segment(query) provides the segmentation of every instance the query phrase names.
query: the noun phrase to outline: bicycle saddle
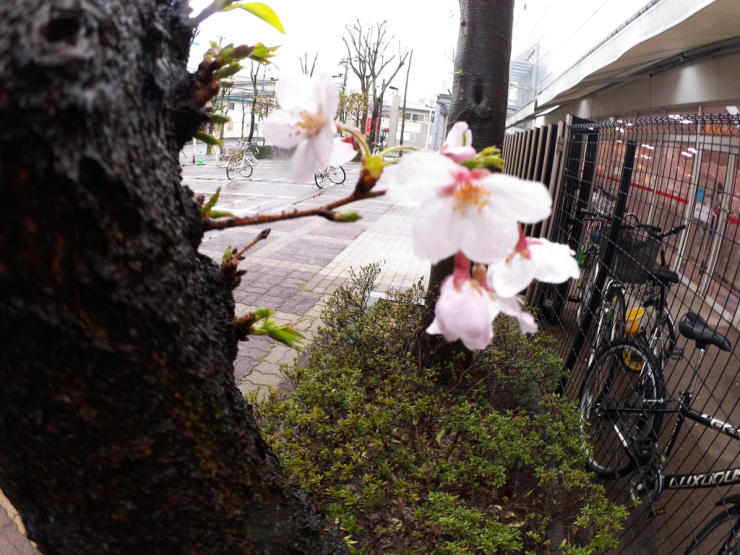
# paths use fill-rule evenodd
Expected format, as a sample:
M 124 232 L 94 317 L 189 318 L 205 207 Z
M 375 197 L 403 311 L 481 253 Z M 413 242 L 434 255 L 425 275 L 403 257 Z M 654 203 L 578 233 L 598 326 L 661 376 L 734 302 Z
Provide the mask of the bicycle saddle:
M 718 506 L 730 504 L 740 505 L 740 494 L 734 494 L 732 495 L 726 496 L 721 500 L 716 502 L 715 505 Z
M 677 273 L 673 271 L 669 270 L 665 268 L 657 268 L 650 271 L 647 278 L 654 282 L 661 282 L 664 284 L 674 284 L 679 283 L 680 279 Z
M 714 345 L 725 351 L 731 351 L 731 345 L 727 338 L 719 333 L 708 325 L 699 315 L 691 311 L 682 316 L 679 322 L 679 330 L 681 334 L 690 339 L 696 341 L 697 347 L 701 349 L 706 348 L 709 344 Z

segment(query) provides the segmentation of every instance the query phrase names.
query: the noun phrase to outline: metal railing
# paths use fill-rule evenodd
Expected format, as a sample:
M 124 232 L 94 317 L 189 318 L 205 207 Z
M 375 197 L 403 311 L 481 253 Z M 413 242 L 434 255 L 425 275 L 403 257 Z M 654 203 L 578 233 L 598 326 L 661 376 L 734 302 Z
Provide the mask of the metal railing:
M 509 174 L 545 182 L 553 197 L 553 213 L 549 220 L 527 228 L 527 233 L 570 244 L 583 266 L 580 279 L 556 286 L 535 283 L 526 293 L 527 300 L 536 309 L 542 328 L 559 337 L 560 353 L 570 376 L 562 385 L 563 394 L 576 401 L 593 353 L 593 330 L 607 271 L 593 276 L 585 252 L 598 252 L 598 260 L 604 266 L 617 264 L 650 265 L 648 261 L 630 257 L 616 239 L 621 227 L 627 220 L 663 229 L 681 229 L 662 241 L 667 269 L 676 273 L 679 281 L 667 293 L 666 308 L 675 322 L 689 310 L 697 313 L 731 342 L 731 353 L 710 347 L 701 368 L 694 409 L 735 423 L 740 422 L 740 359 L 738 346 L 740 316 L 740 115 L 674 115 L 665 117 L 597 123 L 569 116 L 566 122 L 507 136 L 503 150 Z M 721 486 L 700 489 L 665 491 L 656 506 L 646 501 L 633 509 L 621 538 L 619 552 L 681 553 L 716 510 L 715 503 L 738 490 Z M 740 466 L 739 443 L 712 430 L 688 425 L 683 429 L 666 470 L 676 474 L 692 474 Z M 677 399 L 694 372 L 690 362 L 694 344 L 679 335 L 676 347 L 662 364 L 668 398 Z M 651 325 L 650 286 L 643 283 L 624 283 L 627 331 L 637 336 Z M 630 477 L 603 482 L 612 498 L 632 508 L 629 492 Z M 598 248 L 594 241 L 594 230 L 600 226 L 585 215 L 606 213 Z M 661 435 L 671 433 L 673 415 L 665 415 Z M 649 271 L 661 263 L 659 256 L 653 263 Z

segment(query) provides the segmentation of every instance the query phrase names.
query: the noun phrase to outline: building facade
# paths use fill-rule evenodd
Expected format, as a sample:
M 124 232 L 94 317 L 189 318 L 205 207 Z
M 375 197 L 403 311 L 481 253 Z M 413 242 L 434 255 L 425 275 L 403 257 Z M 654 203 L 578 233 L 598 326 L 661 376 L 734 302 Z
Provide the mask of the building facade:
M 667 115 L 673 113 L 736 113 L 740 99 L 740 3 L 736 0 L 628 0 L 597 2 L 589 0 L 571 0 L 565 3 L 554 0 L 519 0 L 516 4 L 514 22 L 514 49 L 511 63 L 507 130 L 525 129 L 561 120 L 568 114 L 597 121 L 609 119 Z

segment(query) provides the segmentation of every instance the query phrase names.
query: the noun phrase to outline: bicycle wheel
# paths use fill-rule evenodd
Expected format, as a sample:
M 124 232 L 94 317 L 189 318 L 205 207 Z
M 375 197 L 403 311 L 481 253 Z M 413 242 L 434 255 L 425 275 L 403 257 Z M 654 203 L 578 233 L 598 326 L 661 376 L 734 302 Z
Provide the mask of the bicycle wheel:
M 585 440 L 589 442 L 591 447 L 587 460 L 587 466 L 597 474 L 606 478 L 614 478 L 624 475 L 635 467 L 634 450 L 656 443 L 664 415 L 658 411 L 663 408 L 665 387 L 659 366 L 652 354 L 641 344 L 631 339 L 620 339 L 608 345 L 590 366 L 580 392 L 578 410 L 580 431 Z M 624 352 L 633 352 L 645 361 L 640 372 L 634 372 L 623 365 Z
M 253 172 L 253 167 L 251 163 L 250 164 L 247 158 L 242 163 L 239 169 L 239 172 L 242 177 L 247 178 L 251 176 Z
M 736 506 L 726 509 L 716 515 L 694 536 L 694 540 L 686 550 L 686 555 L 720 554 L 729 554 L 736 555 L 740 554 L 740 507 Z
M 593 290 L 596 275 L 596 262 L 598 254 L 598 248 L 592 245 L 584 254 L 582 272 L 577 288 L 578 294 L 578 305 L 576 313 L 576 321 L 580 322 L 590 300 L 590 296 Z
M 596 320 L 597 323 L 592 350 L 597 353 L 601 347 L 624 337 L 626 312 L 624 296 L 620 286 L 616 284 L 611 284 L 603 295 Z
M 320 189 L 322 189 L 325 183 L 326 177 L 327 177 L 327 173 L 323 170 L 317 170 L 314 175 L 314 179 L 316 186 Z
M 333 166 L 329 168 L 329 172 L 328 178 L 329 176 L 330 181 L 336 184 L 340 184 L 344 182 L 346 178 L 346 173 L 343 167 L 340 166 L 334 167 Z
M 240 167 L 240 160 L 233 157 L 229 159 L 226 169 L 226 175 L 229 180 L 235 179 L 239 171 Z

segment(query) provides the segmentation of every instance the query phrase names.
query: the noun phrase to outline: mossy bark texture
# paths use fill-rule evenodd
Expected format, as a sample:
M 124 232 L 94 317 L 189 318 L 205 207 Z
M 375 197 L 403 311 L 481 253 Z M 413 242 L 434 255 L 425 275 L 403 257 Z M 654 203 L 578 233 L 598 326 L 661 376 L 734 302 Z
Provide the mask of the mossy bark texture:
M 0 9 L 0 317 L 0 486 L 22 515 L 30 538 L 48 553 L 167 553 L 171 552 L 224 553 L 341 553 L 346 549 L 336 530 L 329 529 L 301 492 L 286 485 L 276 459 L 260 437 L 250 408 L 234 385 L 232 364 L 236 354 L 232 296 L 216 265 L 196 251 L 202 236 L 200 213 L 190 191 L 181 185 L 178 151 L 206 117 L 193 100 L 193 78 L 185 71 L 192 31 L 186 24 L 185 2 L 165 0 L 3 0 Z

